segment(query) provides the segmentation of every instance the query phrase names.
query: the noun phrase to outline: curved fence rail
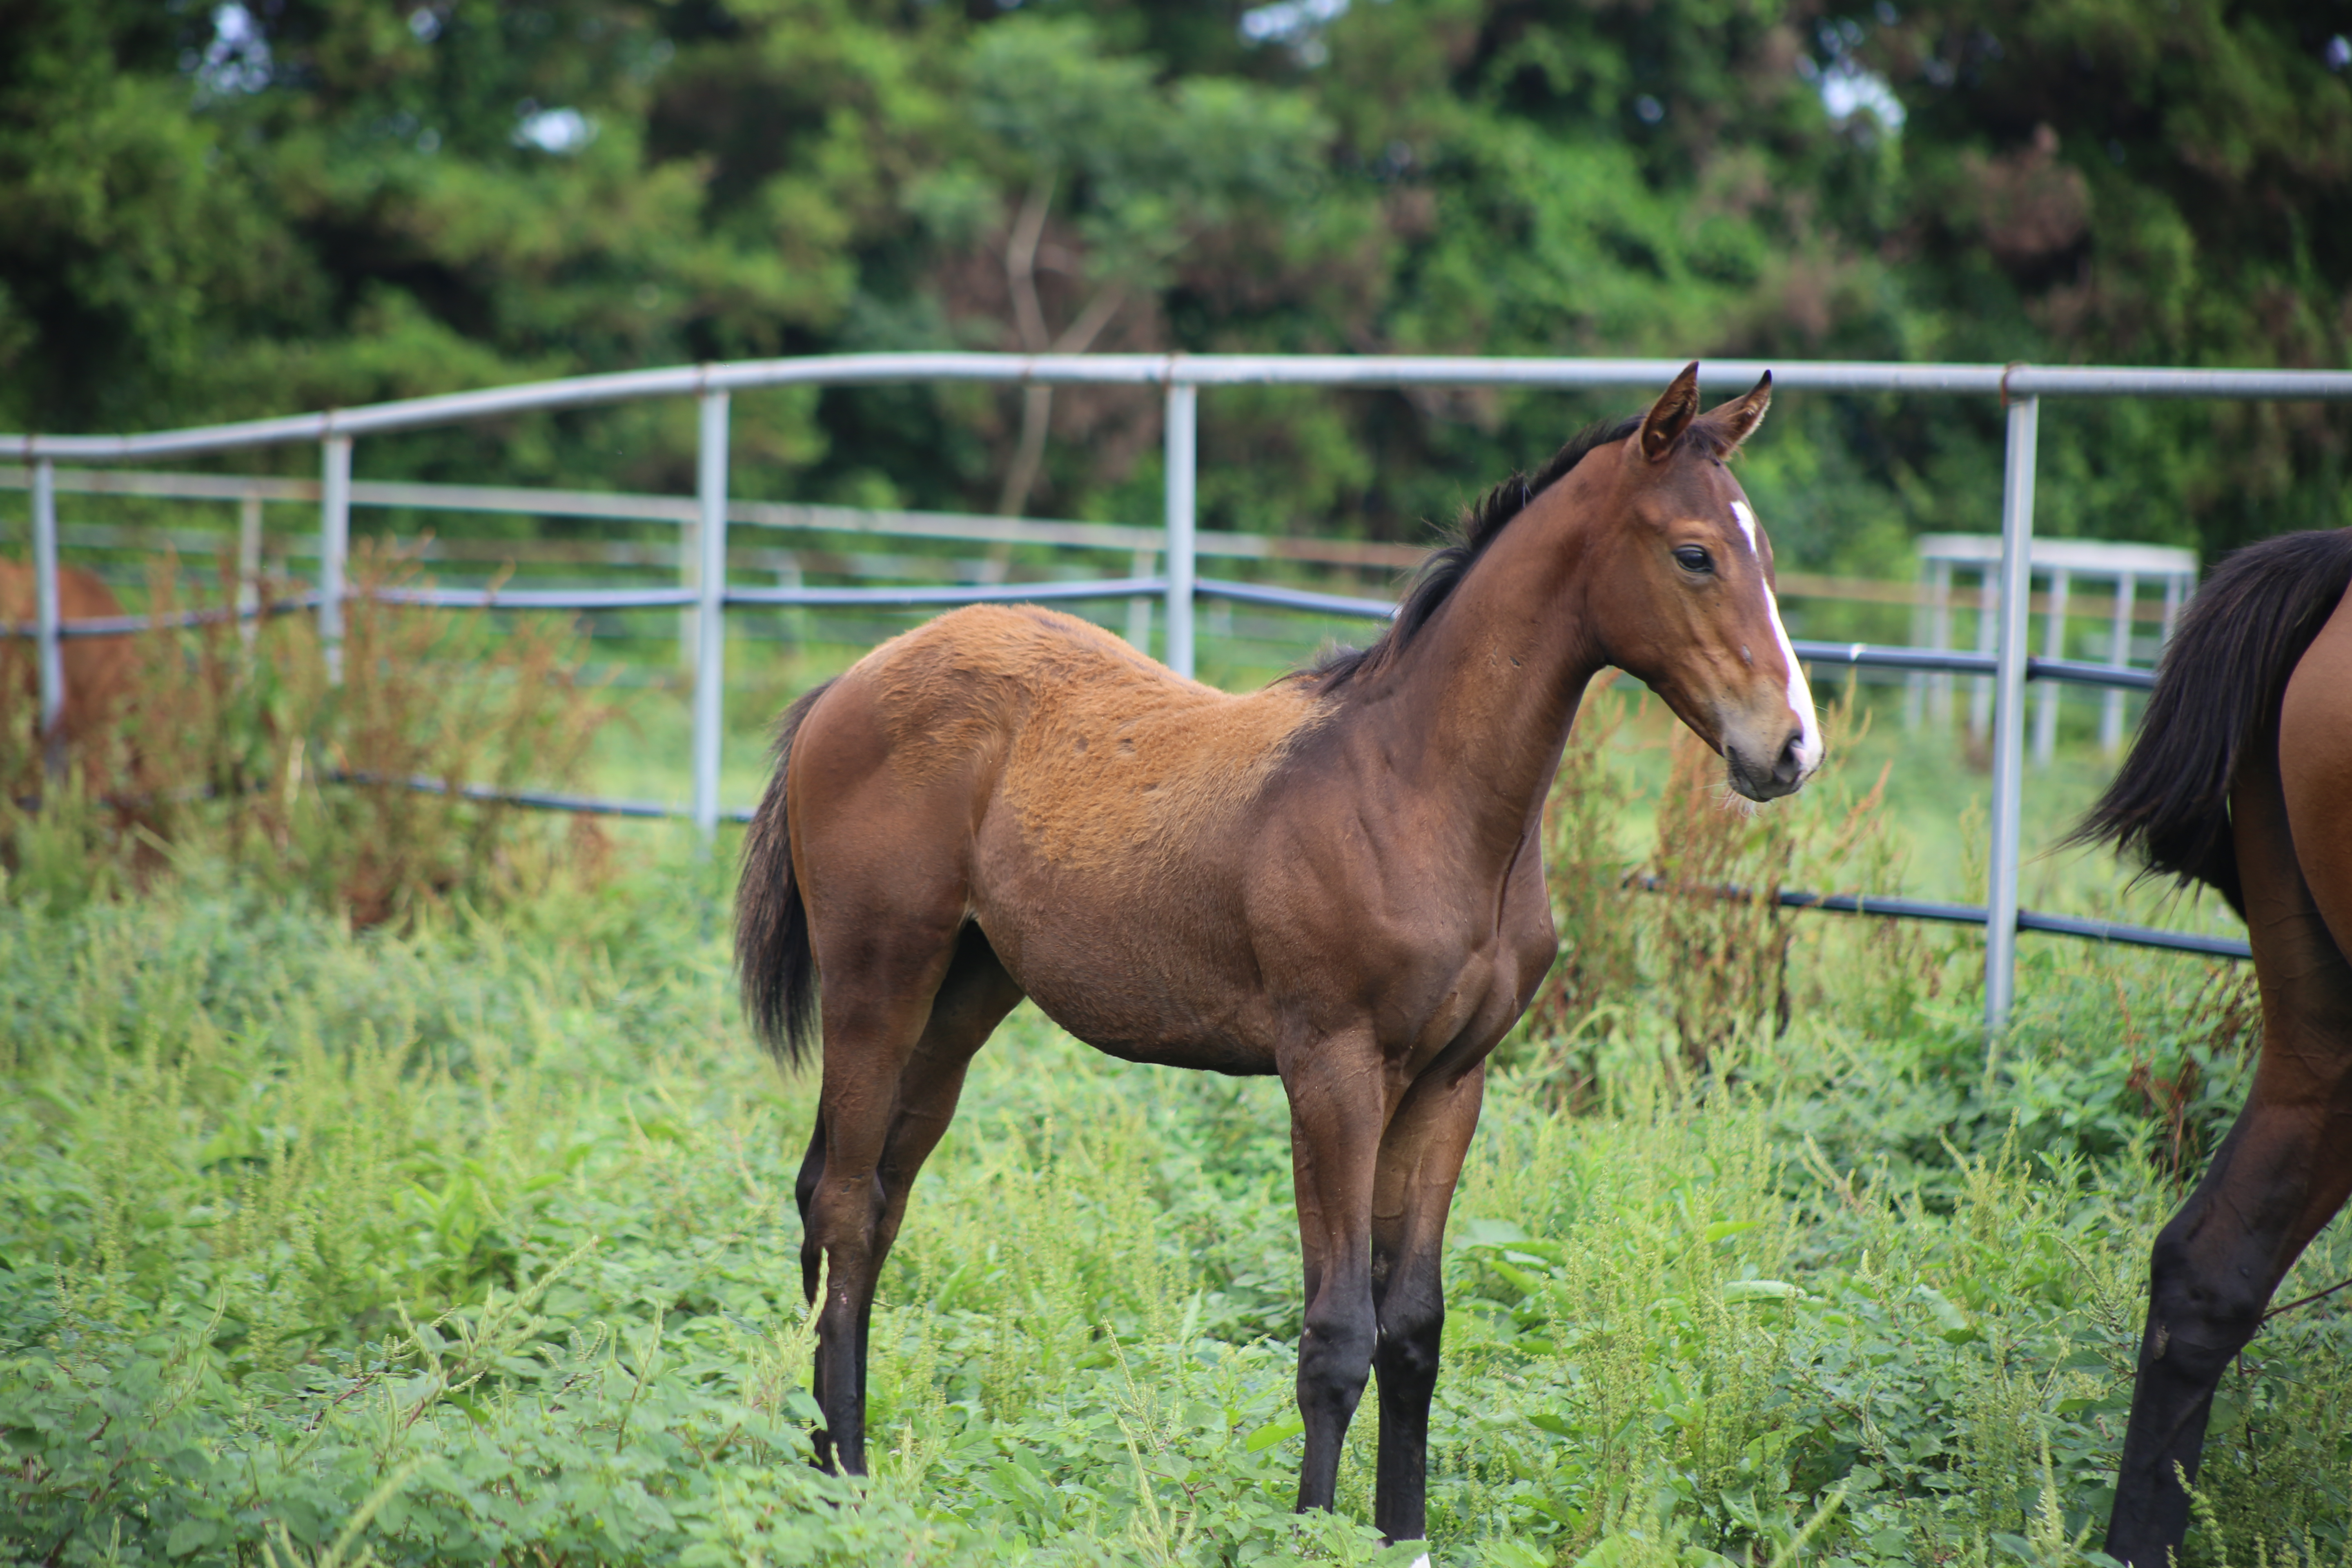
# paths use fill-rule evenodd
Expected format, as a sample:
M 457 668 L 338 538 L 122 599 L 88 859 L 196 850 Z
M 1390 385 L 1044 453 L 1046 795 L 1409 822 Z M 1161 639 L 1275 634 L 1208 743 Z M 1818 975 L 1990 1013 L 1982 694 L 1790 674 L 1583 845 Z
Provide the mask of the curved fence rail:
M 116 463 L 312 442 L 321 450 L 318 591 L 238 611 L 199 610 L 160 620 L 181 626 L 229 616 L 316 610 L 331 674 L 340 669 L 354 438 L 519 414 L 654 397 L 694 396 L 699 404 L 697 495 L 672 504 L 695 531 L 699 581 L 678 589 L 419 589 L 383 591 L 376 597 L 404 604 L 577 611 L 671 608 L 696 610 L 692 819 L 708 836 L 724 816 L 718 797 L 724 616 L 729 607 L 848 606 L 927 607 L 987 602 L 1153 597 L 1165 603 L 1167 662 L 1192 673 L 1195 603 L 1205 598 L 1339 616 L 1387 617 L 1389 602 L 1199 576 L 1194 510 L 1197 399 L 1202 387 L 1277 384 L 1351 387 L 1442 386 L 1569 390 L 1664 385 L 1682 363 L 1649 359 L 1494 359 L 1395 356 L 1081 355 L 877 353 L 743 362 L 594 375 L 263 420 L 135 436 L 0 435 L 0 454 L 16 454 L 30 470 L 37 616 L 32 626 L 0 625 L 0 634 L 36 640 L 43 722 L 53 721 L 64 704 L 63 638 L 119 635 L 159 623 L 137 616 L 65 624 L 58 612 L 55 465 L 61 459 Z M 1160 386 L 1165 400 L 1165 521 L 1148 535 L 1166 571 L 1084 582 L 877 588 L 729 586 L 727 577 L 729 395 L 759 387 L 931 382 Z M 1708 387 L 1742 389 L 1769 369 L 1780 391 L 1962 395 L 2000 398 L 2007 429 L 1996 635 L 1991 653 L 1800 641 L 1797 653 L 1812 664 L 1990 676 L 1994 691 L 1989 897 L 1984 907 L 1782 890 L 1781 903 L 1836 912 L 1980 923 L 1987 928 L 1985 1005 L 1988 1027 L 2003 1026 L 2012 1001 L 2016 933 L 2038 931 L 2225 956 L 2245 956 L 2242 942 L 2021 910 L 2018 902 L 2023 688 L 2029 679 L 2145 690 L 2149 671 L 2028 656 L 2026 642 L 2038 408 L 2043 396 L 2352 400 L 2352 372 L 1712 361 L 1700 371 Z M 669 806 L 561 795 L 467 791 L 520 805 L 642 816 L 677 815 Z

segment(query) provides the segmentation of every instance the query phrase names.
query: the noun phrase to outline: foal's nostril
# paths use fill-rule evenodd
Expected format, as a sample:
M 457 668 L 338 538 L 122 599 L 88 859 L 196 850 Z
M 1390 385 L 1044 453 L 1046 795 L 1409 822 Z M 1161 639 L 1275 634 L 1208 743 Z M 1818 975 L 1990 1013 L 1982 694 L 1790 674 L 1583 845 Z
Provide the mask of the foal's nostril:
M 1786 785 L 1794 785 L 1801 777 L 1802 767 L 1800 752 L 1801 733 L 1790 735 L 1780 750 L 1773 770 L 1773 777 L 1776 783 Z

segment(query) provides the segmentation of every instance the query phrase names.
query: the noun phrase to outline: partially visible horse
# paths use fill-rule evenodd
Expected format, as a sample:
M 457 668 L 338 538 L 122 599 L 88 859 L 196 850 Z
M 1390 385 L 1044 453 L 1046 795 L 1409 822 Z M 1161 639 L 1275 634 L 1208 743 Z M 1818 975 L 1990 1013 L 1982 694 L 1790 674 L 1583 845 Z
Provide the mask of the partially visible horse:
M 820 1462 L 864 1471 L 866 1340 L 875 1288 L 919 1170 L 950 1122 L 970 1059 L 1024 994 L 1076 1037 L 1126 1060 L 1279 1077 L 1290 1100 L 1306 1300 L 1297 1387 L 1306 1436 L 1299 1507 L 1331 1507 L 1342 1438 L 1374 1363 L 1381 1373 L 1376 1524 L 1390 1540 L 1423 1536 L 1426 1428 L 1440 1352 L 1442 1230 L 1482 1100 L 1485 1058 L 1525 1007 L 1557 951 L 1541 861 L 1540 813 L 1582 691 L 1604 666 L 1637 675 L 1725 757 L 1732 787 L 1759 801 L 1796 791 L 1822 758 L 1813 702 L 1775 605 L 1771 548 L 1725 462 L 1765 416 L 1770 382 L 1701 416 L 1694 363 L 1641 416 L 1572 440 L 1537 475 L 1503 483 L 1471 511 L 1462 542 L 1438 553 L 1379 641 L 1242 696 L 1192 683 L 1086 622 L 1036 606 L 969 606 L 891 640 L 784 713 L 772 779 L 750 830 L 739 893 L 737 952 L 750 1017 L 780 1057 L 797 1062 L 821 1021 L 824 1085 L 799 1184 L 804 1289 L 821 1305 L 814 1381 Z
M 2190 1510 L 2179 1474 L 2195 1479 L 2218 1379 L 2259 1327 L 2273 1291 L 2297 1257 L 2352 1194 L 2352 529 L 2284 535 L 2228 556 L 2192 602 L 2165 653 L 2137 740 L 2117 776 L 2074 836 L 2141 854 L 2151 871 L 2215 888 L 2247 922 L 2263 1009 L 2262 1047 L 2249 1099 L 2200 1184 L 2154 1244 L 2150 1300 L 2105 1551 L 2137 1568 L 2161 1568 L 2182 1543 Z
M 68 755 L 104 731 L 118 701 L 130 688 L 135 654 L 130 636 L 65 638 L 60 645 L 65 701 L 53 725 L 39 730 L 38 660 L 36 644 L 30 637 L 12 637 L 0 641 L 0 710 L 11 726 L 26 726 L 11 742 L 37 742 L 47 772 L 53 776 L 62 773 Z M 113 593 L 97 574 L 78 567 L 61 566 L 57 573 L 60 619 L 70 620 L 120 616 L 125 612 Z M 37 616 L 37 584 L 31 565 L 0 559 L 0 623 L 15 623 L 29 630 Z

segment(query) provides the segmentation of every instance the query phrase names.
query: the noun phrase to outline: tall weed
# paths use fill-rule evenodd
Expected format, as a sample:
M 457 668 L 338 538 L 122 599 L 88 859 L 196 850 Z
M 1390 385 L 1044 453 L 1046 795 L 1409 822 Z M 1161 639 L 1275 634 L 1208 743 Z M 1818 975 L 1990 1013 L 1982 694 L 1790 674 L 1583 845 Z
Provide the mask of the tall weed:
M 871 1482 L 851 1486 L 807 1469 L 807 1333 L 791 1196 L 815 1086 L 773 1076 L 734 1021 L 711 868 L 680 845 L 604 898 L 569 889 L 494 918 L 455 908 L 373 930 L 195 863 L 139 899 L 0 912 L 0 1559 L 215 1564 L 371 1552 L 379 1563 L 1372 1563 L 1370 1403 L 1350 1435 L 1335 1518 L 1295 1518 L 1299 1255 L 1280 1086 L 1164 1072 L 1099 1058 L 1023 1010 L 974 1064 L 961 1114 L 920 1181 L 872 1324 Z M 1864 1036 L 1820 1010 L 1725 1046 L 1700 1108 L 1658 1019 L 1607 1041 L 1587 1114 L 1557 1115 L 1536 1063 L 1496 1081 L 1449 1229 L 1447 1347 L 1432 1437 L 1432 1546 L 1443 1563 L 2069 1563 L 2104 1510 L 2136 1340 L 2148 1238 L 2174 1202 L 2119 1038 L 2090 1035 L 2124 980 L 2147 1053 L 2188 1037 L 2200 970 L 2119 969 L 2086 949 L 2076 971 L 2040 975 L 2000 1067 L 1961 1028 Z M 2342 1315 L 2325 1305 L 2273 1323 L 2220 1409 L 2195 1562 L 2343 1551 Z M 2289 1291 L 2332 1284 L 2352 1256 L 2325 1236 Z
M 341 684 L 331 681 L 311 616 L 268 616 L 248 637 L 226 618 L 138 637 L 134 677 L 104 732 L 85 739 L 70 778 L 50 782 L 38 801 L 0 800 L 0 862 L 7 898 L 66 904 L 152 880 L 188 856 L 218 856 L 272 883 L 338 902 L 360 926 L 412 917 L 420 908 L 454 899 L 493 900 L 543 888 L 552 875 L 597 868 L 603 840 L 589 818 L 553 831 L 509 804 L 465 799 L 467 786 L 562 788 L 583 760 L 606 710 L 578 680 L 579 638 L 545 617 L 494 628 L 486 610 L 449 611 L 386 605 L 372 594 L 415 581 L 414 564 L 390 552 L 363 547 L 353 558 Z M 173 562 L 153 572 L 148 603 L 158 616 L 183 608 Z M 232 602 L 234 584 L 225 568 L 218 602 Z
M 1580 704 L 1544 809 L 1542 826 L 1545 870 L 1560 953 L 1530 1003 L 1523 1035 L 1540 1042 L 1541 1075 L 1554 1101 L 1564 1109 L 1582 1109 L 1598 1089 L 1597 1047 L 1641 984 L 1641 910 L 1627 889 L 1637 865 L 1622 848 L 1619 833 L 1632 794 L 1613 758 L 1633 706 L 1612 690 L 1613 672 L 1603 672 Z
M 1675 724 L 1663 746 L 1665 770 L 1654 790 L 1640 779 L 1642 752 L 1627 737 L 1657 711 L 1646 697 L 1601 689 L 1587 700 L 1573 728 L 1544 817 L 1546 864 L 1562 955 L 1537 992 L 1522 1037 L 1507 1060 L 1541 1059 L 1555 1101 L 1569 1107 L 1594 1102 L 1602 1042 L 1665 1022 L 1667 1040 L 1686 1078 L 1703 1081 L 1722 1052 L 1747 1038 L 1785 1031 L 1796 1009 L 1832 1005 L 1868 1026 L 1900 1030 L 1941 993 L 1956 940 L 1909 922 L 1871 918 L 1826 920 L 1780 905 L 1777 894 L 1793 886 L 1822 893 L 1900 894 L 1905 858 L 1883 810 L 1887 773 L 1859 790 L 1846 771 L 1849 743 L 1868 731 L 1852 696 L 1824 711 L 1830 762 L 1800 795 L 1759 807 L 1734 797 L 1722 781 L 1720 760 L 1687 730 Z M 1625 830 L 1647 809 L 1651 828 L 1646 854 L 1628 851 Z M 1816 962 L 1791 964 L 1801 943 Z

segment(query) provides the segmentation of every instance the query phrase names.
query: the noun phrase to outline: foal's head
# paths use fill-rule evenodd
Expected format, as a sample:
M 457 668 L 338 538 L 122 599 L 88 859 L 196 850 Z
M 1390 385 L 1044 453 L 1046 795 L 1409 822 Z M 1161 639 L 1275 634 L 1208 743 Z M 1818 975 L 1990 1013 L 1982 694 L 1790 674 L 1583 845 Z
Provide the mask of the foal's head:
M 1810 689 L 1777 610 L 1770 544 L 1726 461 L 1761 421 L 1770 399 L 1769 374 L 1746 395 L 1700 415 L 1695 363 L 1685 369 L 1617 450 L 1615 476 L 1597 475 L 1614 492 L 1602 509 L 1592 609 L 1609 661 L 1633 673 L 1659 693 L 1681 719 L 1725 758 L 1731 786 L 1750 800 L 1765 801 L 1795 792 L 1818 767 L 1823 750 Z

